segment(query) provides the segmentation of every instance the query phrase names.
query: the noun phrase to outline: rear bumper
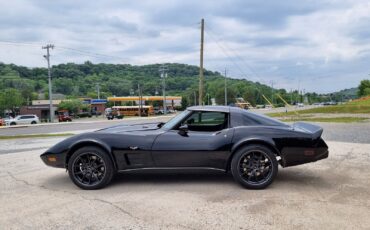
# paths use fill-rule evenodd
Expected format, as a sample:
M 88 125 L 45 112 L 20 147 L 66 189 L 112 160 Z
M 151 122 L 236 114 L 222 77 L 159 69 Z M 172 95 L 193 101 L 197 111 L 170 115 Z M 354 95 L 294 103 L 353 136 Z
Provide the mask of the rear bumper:
M 281 152 L 282 164 L 283 167 L 287 167 L 313 162 L 327 158 L 328 158 L 329 154 L 328 146 L 326 144 L 321 138 L 315 147 L 288 147 L 284 148 Z
M 45 164 L 52 167 L 61 168 L 65 168 L 65 154 L 56 154 L 48 152 L 46 152 L 42 154 L 41 153 L 40 157 Z

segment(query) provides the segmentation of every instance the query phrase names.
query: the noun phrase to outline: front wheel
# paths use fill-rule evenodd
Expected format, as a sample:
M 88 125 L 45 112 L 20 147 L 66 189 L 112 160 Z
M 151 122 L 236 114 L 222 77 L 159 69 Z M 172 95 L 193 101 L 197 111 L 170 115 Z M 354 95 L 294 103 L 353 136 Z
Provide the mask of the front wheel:
M 89 190 L 98 189 L 105 187 L 111 180 L 114 174 L 114 167 L 112 162 L 110 158 L 107 153 L 103 150 L 99 148 L 95 147 L 84 147 L 77 150 L 72 156 L 68 163 L 68 172 L 71 179 L 77 186 L 83 189 Z
M 264 189 L 272 183 L 276 176 L 278 172 L 278 163 L 275 154 L 268 148 L 262 145 L 251 145 L 242 148 L 236 152 L 232 159 L 231 164 L 231 171 L 234 178 L 237 182 L 246 188 L 251 189 Z

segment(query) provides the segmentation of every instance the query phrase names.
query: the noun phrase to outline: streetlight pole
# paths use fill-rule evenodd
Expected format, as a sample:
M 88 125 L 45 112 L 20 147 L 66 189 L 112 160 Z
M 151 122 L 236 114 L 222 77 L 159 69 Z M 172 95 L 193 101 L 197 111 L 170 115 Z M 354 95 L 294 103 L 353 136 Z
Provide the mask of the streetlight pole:
M 49 50 L 54 48 L 54 45 L 50 44 L 45 45 L 47 46 L 42 47 L 42 49 L 46 49 L 47 50 L 47 54 L 43 57 L 47 60 L 48 70 L 48 76 L 49 94 L 49 122 L 53 122 L 54 120 L 54 116 L 52 100 L 52 86 L 51 77 L 50 60 L 50 54 Z
M 134 89 L 130 89 L 130 96 L 132 97 L 134 94 Z M 133 107 L 133 102 L 135 101 L 131 100 L 131 104 Z
M 138 88 L 139 102 L 138 111 L 139 109 L 139 115 L 141 118 L 141 103 L 142 105 L 141 96 L 141 91 L 140 84 L 138 84 Z
M 164 110 L 164 114 L 167 114 L 167 110 L 166 99 L 166 85 L 165 80 L 167 77 L 167 71 L 164 75 L 163 80 L 163 96 Z

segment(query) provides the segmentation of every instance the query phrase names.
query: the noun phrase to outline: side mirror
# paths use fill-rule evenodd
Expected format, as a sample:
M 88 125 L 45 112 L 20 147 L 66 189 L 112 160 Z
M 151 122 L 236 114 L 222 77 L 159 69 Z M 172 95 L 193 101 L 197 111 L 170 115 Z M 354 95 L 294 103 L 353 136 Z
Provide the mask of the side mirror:
M 179 132 L 178 133 L 183 136 L 187 136 L 187 134 L 189 130 L 188 129 L 188 125 L 185 124 L 179 127 Z

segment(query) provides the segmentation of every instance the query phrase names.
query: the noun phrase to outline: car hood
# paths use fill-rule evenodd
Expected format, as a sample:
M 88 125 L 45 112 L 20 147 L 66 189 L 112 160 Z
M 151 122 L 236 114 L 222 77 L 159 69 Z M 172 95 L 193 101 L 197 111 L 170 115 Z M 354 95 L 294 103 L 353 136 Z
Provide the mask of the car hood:
M 114 126 L 102 129 L 96 131 L 94 132 L 101 133 L 116 133 L 135 132 L 148 131 L 159 130 L 158 123 L 142 123 L 144 124 L 125 125 L 126 124 Z

